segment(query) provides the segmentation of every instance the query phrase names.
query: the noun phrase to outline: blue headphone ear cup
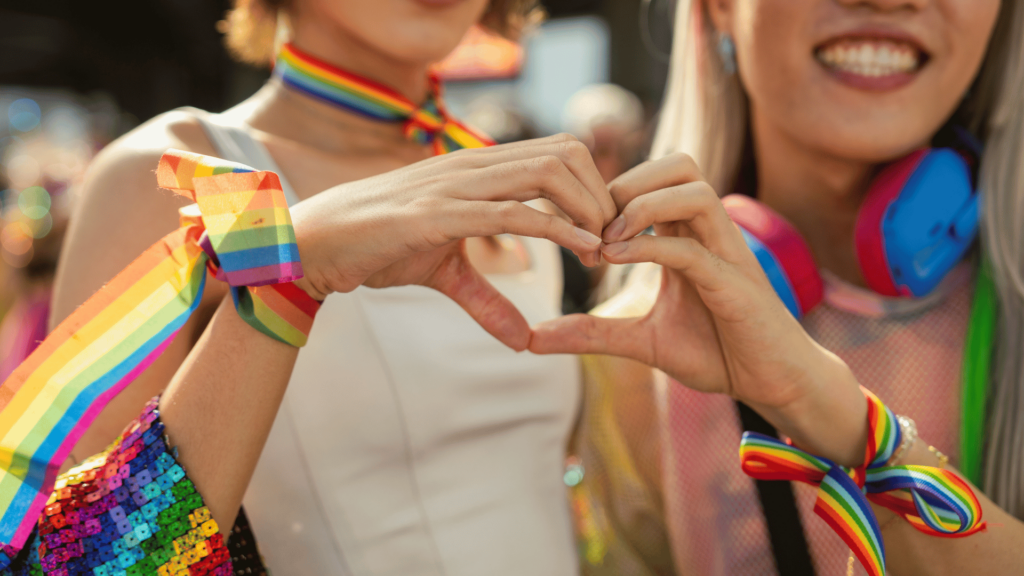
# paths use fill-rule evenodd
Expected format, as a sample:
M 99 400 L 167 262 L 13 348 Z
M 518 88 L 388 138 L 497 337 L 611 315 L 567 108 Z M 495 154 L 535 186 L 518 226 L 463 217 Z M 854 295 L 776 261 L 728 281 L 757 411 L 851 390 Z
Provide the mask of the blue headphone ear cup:
M 823 283 L 809 247 L 797 230 L 781 216 L 766 206 L 747 196 L 732 194 L 723 198 L 722 202 L 727 212 L 740 229 L 748 246 L 754 253 L 777 294 L 794 316 L 801 318 L 823 300 Z
M 969 168 L 961 155 L 950 149 L 929 149 L 918 151 L 886 168 L 876 178 L 863 203 L 856 226 L 855 242 L 862 273 L 869 286 L 878 293 L 888 296 L 920 297 L 930 293 L 963 257 L 976 237 L 978 218 L 978 196 L 973 190 Z

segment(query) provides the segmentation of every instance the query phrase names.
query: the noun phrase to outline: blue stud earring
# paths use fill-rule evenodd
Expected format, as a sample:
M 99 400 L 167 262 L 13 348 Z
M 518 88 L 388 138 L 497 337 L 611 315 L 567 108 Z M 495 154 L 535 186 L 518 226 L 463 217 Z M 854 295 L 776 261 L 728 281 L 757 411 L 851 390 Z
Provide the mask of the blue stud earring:
M 731 37 L 728 33 L 722 33 L 719 38 L 717 50 L 722 62 L 725 73 L 730 76 L 735 74 L 737 70 L 736 52 L 735 45 Z

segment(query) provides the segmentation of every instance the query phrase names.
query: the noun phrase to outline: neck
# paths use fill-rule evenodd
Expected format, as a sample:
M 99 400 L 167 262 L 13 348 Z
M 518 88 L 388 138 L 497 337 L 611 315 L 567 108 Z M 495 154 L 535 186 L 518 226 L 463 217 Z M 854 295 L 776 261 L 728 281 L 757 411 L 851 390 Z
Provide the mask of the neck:
M 286 87 L 275 78 L 259 92 L 257 108 L 250 119 L 250 124 L 259 129 L 329 153 L 342 154 L 363 153 L 374 154 L 415 153 L 418 147 L 406 138 L 401 124 L 382 122 L 361 116 Z M 299 50 L 327 63 L 389 87 L 418 104 L 428 97 L 428 64 L 398 61 L 374 49 L 343 31 L 318 25 L 303 25 L 300 21 L 294 28 L 293 45 Z
M 400 93 L 416 104 L 423 102 L 428 94 L 427 76 L 429 68 L 429 63 L 400 61 L 368 45 L 341 28 L 324 26 L 320 21 L 310 25 L 307 17 L 295 25 L 292 44 L 300 50 L 335 66 L 385 85 Z
M 874 170 L 874 165 L 866 162 L 851 161 L 812 150 L 791 138 L 752 113 L 752 131 L 757 161 L 758 199 L 790 221 L 807 241 L 819 267 L 830 271 L 847 281 L 864 286 L 854 248 L 854 232 L 857 214 Z

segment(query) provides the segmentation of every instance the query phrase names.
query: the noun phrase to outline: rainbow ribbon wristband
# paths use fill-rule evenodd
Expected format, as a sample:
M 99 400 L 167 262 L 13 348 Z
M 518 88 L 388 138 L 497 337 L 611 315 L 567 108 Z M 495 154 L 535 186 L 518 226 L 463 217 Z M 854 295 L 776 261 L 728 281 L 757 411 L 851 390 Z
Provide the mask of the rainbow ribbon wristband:
M 921 532 L 946 537 L 963 537 L 984 529 L 981 507 L 971 487 L 951 471 L 927 466 L 885 466 L 902 441 L 902 432 L 895 416 L 873 393 L 861 387 L 868 402 L 869 435 L 864 466 L 849 470 L 826 459 L 812 455 L 777 439 L 757 433 L 745 432 L 741 440 L 740 455 L 743 472 L 756 479 L 798 481 L 819 486 L 814 511 L 841 537 L 871 576 L 885 575 L 885 553 L 880 530 L 869 501 L 893 510 Z
M 319 304 L 289 282 L 303 276 L 287 206 L 277 174 L 173 149 L 161 158 L 157 172 L 158 184 L 190 198 L 198 204 L 182 209 L 182 227 L 157 242 L 59 325 L 1 386 L 0 396 L 0 569 L 9 563 L 12 551 L 23 547 L 52 492 L 58 471 L 76 442 L 110 400 L 122 390 L 161 354 L 198 306 L 204 290 L 207 270 L 231 285 L 237 309 L 244 319 L 263 333 L 287 344 L 303 346 Z

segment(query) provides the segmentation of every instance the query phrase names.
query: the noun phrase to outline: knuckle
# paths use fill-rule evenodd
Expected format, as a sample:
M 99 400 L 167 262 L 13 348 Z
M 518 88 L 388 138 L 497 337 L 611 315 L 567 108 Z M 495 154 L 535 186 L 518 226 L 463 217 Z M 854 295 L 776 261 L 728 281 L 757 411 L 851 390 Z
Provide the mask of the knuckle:
M 537 173 L 545 177 L 549 177 L 560 176 L 564 167 L 560 159 L 552 155 L 539 156 L 534 160 L 535 168 Z
M 619 202 L 625 199 L 633 197 L 633 189 L 631 186 L 624 182 L 616 180 L 609 184 L 608 191 L 614 201 Z
M 500 228 L 503 233 L 511 233 L 515 227 L 515 223 L 520 213 L 521 204 L 515 201 L 508 200 L 498 203 L 497 208 L 497 218 Z
M 695 194 L 705 200 L 716 203 L 719 203 L 717 194 L 710 184 L 704 181 L 697 181 L 692 183 L 692 188 Z
M 569 159 L 578 160 L 584 159 L 590 156 L 589 150 L 587 146 L 577 140 L 569 140 L 559 144 L 560 151 L 563 156 Z
M 642 196 L 626 205 L 622 212 L 623 217 L 630 222 L 638 222 L 649 223 L 650 213 L 650 206 L 646 197 Z
M 691 184 L 689 188 L 689 192 L 693 199 L 705 210 L 712 210 L 721 205 L 721 202 L 715 190 L 707 182 L 699 181 Z
M 454 151 L 444 155 L 443 157 L 445 164 L 459 168 L 463 168 L 470 167 L 476 164 L 476 160 L 480 154 L 479 150 L 484 149 L 469 149 L 467 148 Z
M 569 133 L 563 132 L 554 135 L 550 137 L 552 141 L 557 142 L 569 142 L 578 141 L 578 139 L 573 135 Z
M 696 168 L 696 162 L 690 155 L 682 152 L 674 152 L 667 157 L 668 160 L 679 169 L 689 169 Z
M 551 215 L 545 215 L 542 226 L 545 237 L 553 237 L 558 230 L 563 221 Z
M 514 218 L 519 208 L 519 202 L 508 200 L 497 203 L 497 210 L 499 217 L 504 221 Z

